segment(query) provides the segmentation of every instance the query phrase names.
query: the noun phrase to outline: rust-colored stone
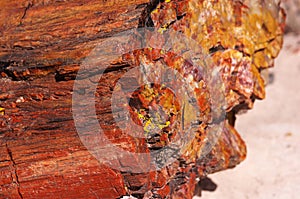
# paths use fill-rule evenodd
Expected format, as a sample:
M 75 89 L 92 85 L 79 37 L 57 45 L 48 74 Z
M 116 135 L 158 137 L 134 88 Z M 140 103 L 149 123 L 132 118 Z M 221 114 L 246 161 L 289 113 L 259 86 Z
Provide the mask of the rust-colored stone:
M 0 2 L 0 145 L 0 198 L 98 198 L 109 199 L 132 195 L 138 198 L 192 198 L 198 179 L 211 173 L 234 167 L 246 157 L 246 148 L 244 142 L 234 128 L 235 115 L 239 110 L 252 108 L 255 99 L 263 99 L 265 95 L 264 81 L 259 72 L 271 66 L 281 47 L 284 24 L 284 13 L 275 1 L 177 0 L 154 1 L 144 0 L 124 1 L 120 0 L 108 1 L 83 0 L 63 1 L 29 1 L 5 0 Z M 129 98 L 135 103 L 128 106 L 133 121 L 143 127 L 146 137 L 138 139 L 129 135 L 130 126 L 126 126 L 127 132 L 122 132 L 116 125 L 110 109 L 112 93 L 116 86 L 120 86 L 122 92 L 134 84 L 137 77 L 129 78 L 132 83 L 118 85 L 118 81 L 126 71 L 139 65 L 141 61 L 156 66 L 164 64 L 180 73 L 189 83 L 196 97 L 196 103 L 200 112 L 196 134 L 176 160 L 160 170 L 141 173 L 122 172 L 98 162 L 82 144 L 77 134 L 72 115 L 72 97 L 74 80 L 83 60 L 97 44 L 112 35 L 128 29 L 151 26 L 158 28 L 158 35 L 168 30 L 180 31 L 184 36 L 194 41 L 187 46 L 173 46 L 170 52 L 160 48 L 146 48 L 127 53 L 109 65 L 100 82 L 95 95 L 97 116 L 100 124 L 110 141 L 125 150 L 138 153 L 148 153 L 162 147 L 166 146 L 181 134 L 179 118 L 185 117 L 190 121 L 189 116 L 180 109 L 180 103 L 172 91 L 161 85 L 142 86 Z M 203 58 L 207 57 L 206 70 L 211 71 L 217 70 L 224 85 L 224 96 L 226 103 L 224 107 L 212 106 L 213 92 L 222 88 L 212 88 L 203 71 L 189 60 L 186 50 L 195 46 L 200 47 Z M 134 157 L 115 163 L 126 166 L 126 161 L 143 166 L 139 159 Z M 167 39 L 161 37 L 151 40 L 153 45 L 162 46 Z M 206 154 L 206 144 L 205 140 L 213 140 L 213 148 Z M 219 136 L 212 134 L 216 125 L 221 125 Z M 150 134 L 157 125 L 162 132 L 157 135 Z M 214 108 L 224 111 L 225 116 L 215 115 Z M 149 112 L 148 106 L 156 107 L 156 116 Z M 91 77 L 86 76 L 82 78 L 94 81 Z

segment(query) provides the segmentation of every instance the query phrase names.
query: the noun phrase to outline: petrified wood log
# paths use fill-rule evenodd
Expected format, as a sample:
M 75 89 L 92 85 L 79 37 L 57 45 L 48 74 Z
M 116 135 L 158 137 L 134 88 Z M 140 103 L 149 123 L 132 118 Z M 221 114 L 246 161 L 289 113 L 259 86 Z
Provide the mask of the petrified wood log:
M 234 167 L 246 157 L 246 148 L 244 142 L 234 128 L 235 115 L 241 110 L 250 109 L 256 99 L 264 99 L 264 81 L 259 72 L 271 66 L 281 47 L 284 24 L 284 14 L 278 2 L 265 0 L 216 1 L 196 0 L 153 1 L 145 0 L 125 1 L 121 0 L 107 1 L 86 0 L 58 1 L 45 1 L 5 0 L 0 2 L 0 72 L 1 76 L 0 99 L 0 198 L 95 198 L 108 199 L 131 195 L 138 198 L 192 198 L 197 180 L 210 173 Z M 98 63 L 93 66 L 86 66 L 90 73 L 82 72 L 76 80 L 77 72 L 95 47 L 117 33 L 139 27 L 153 27 L 155 31 L 146 30 L 144 35 L 158 35 L 148 40 L 154 42 L 157 48 L 149 47 L 125 52 L 117 59 L 109 63 Z M 74 101 L 74 94 L 83 95 L 90 91 L 88 85 L 92 82 L 98 84 L 94 94 L 97 119 L 104 133 L 110 140 L 111 144 L 131 153 L 132 157 L 114 162 L 117 166 L 103 163 L 97 159 L 97 150 L 104 156 L 110 156 L 115 152 L 107 150 L 110 146 L 96 145 L 95 151 L 87 150 L 88 146 L 82 143 L 82 138 L 91 142 L 98 139 L 92 129 L 87 135 L 78 134 L 78 128 L 73 114 L 82 113 L 87 119 L 85 125 L 89 128 L 89 100 Z M 128 76 L 124 84 L 117 81 L 129 71 L 138 67 L 142 63 L 154 66 L 147 73 L 155 77 L 160 65 L 164 65 L 180 74 L 187 83 L 195 97 L 187 100 L 180 86 L 179 91 L 183 97 L 178 100 L 171 89 L 158 84 L 144 84 L 129 95 L 125 90 L 140 80 L 138 76 Z M 149 154 L 166 147 L 175 140 L 191 133 L 184 128 L 189 125 L 194 129 L 195 133 L 170 163 L 162 168 L 143 170 L 137 169 L 153 162 L 139 159 L 138 153 Z M 118 123 L 112 110 L 112 98 L 116 94 L 116 108 L 123 106 L 121 96 L 127 97 L 129 102 L 126 107 L 133 122 L 142 128 L 145 137 L 135 138 L 131 132 L 136 130 L 127 124 L 127 120 L 120 116 Z M 176 45 L 176 40 L 168 50 L 159 47 L 176 38 L 172 35 L 175 30 L 191 41 L 187 46 Z M 210 78 L 212 74 L 218 74 L 223 83 L 214 85 Z M 187 55 L 191 47 L 194 50 L 199 48 L 200 57 Z M 101 68 L 101 80 L 94 78 Z M 198 107 L 200 114 L 193 113 L 194 109 L 188 107 Z M 111 60 L 107 53 L 101 60 Z M 73 87 L 78 82 L 87 87 Z M 213 97 L 213 93 L 222 93 L 219 98 Z M 217 134 L 214 130 L 215 126 L 221 127 Z M 196 117 L 196 124 L 192 123 L 192 117 Z M 138 32 L 131 35 L 141 37 Z M 117 124 L 124 124 L 122 129 Z M 158 133 L 152 133 L 158 128 Z

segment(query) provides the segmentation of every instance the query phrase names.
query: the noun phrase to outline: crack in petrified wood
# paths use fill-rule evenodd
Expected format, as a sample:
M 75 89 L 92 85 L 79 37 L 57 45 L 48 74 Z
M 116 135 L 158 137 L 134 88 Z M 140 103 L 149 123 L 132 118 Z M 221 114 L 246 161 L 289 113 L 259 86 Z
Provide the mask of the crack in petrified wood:
M 26 6 L 22 17 L 21 18 L 20 25 L 22 25 L 22 22 L 26 15 L 29 9 L 29 8 L 33 6 L 33 3 L 31 2 L 29 2 L 27 6 Z
M 13 157 L 12 153 L 8 146 L 8 143 L 6 143 L 6 146 L 7 152 L 10 158 L 10 160 L 12 164 L 13 169 L 13 173 L 11 173 L 12 182 L 15 183 L 16 183 L 17 187 L 17 190 L 19 195 L 21 199 L 23 199 L 23 197 L 20 190 L 20 185 L 19 178 L 17 172 L 17 165 L 14 160 Z

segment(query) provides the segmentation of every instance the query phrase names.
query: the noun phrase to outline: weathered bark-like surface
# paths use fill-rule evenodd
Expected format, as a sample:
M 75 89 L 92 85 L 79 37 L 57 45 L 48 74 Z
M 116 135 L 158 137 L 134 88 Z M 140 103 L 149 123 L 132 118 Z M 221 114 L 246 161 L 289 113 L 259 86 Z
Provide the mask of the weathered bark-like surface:
M 234 167 L 246 157 L 246 146 L 234 128 L 235 114 L 242 109 L 248 109 L 252 107 L 254 100 L 264 98 L 264 81 L 260 74 L 262 70 L 271 66 L 281 47 L 284 22 L 284 15 L 278 4 L 272 1 L 199 1 L 195 0 L 155 1 L 143 0 L 125 1 L 121 0 L 107 1 L 84 0 L 62 1 L 45 1 L 6 0 L 0 2 L 0 175 L 0 198 L 119 198 L 126 195 L 133 195 L 139 198 L 192 198 L 197 178 L 218 171 Z M 198 105 L 204 110 L 196 136 L 179 159 L 161 170 L 142 173 L 122 172 L 99 162 L 82 144 L 75 127 L 72 112 L 72 97 L 75 78 L 81 64 L 95 46 L 104 39 L 122 31 L 143 26 L 155 27 L 162 32 L 168 29 L 178 30 L 187 37 L 192 38 L 212 60 L 209 67 L 218 69 L 224 82 L 226 105 L 226 117 L 222 120 L 224 126 L 216 144 L 205 157 L 201 156 L 203 141 L 208 136 L 206 132 L 214 122 L 207 119 L 211 111 L 208 92 L 203 86 L 206 81 L 198 77 L 194 70 L 196 66 L 186 66 L 184 61 L 167 53 L 158 55 L 153 49 L 141 50 L 129 54 L 110 66 L 101 79 L 101 87 L 97 88 L 97 115 L 101 126 L 114 142 L 133 152 L 148 152 L 164 145 L 171 139 L 166 141 L 161 138 L 173 129 L 164 129 L 167 133 L 161 134 L 159 140 L 144 139 L 138 140 L 120 133 L 114 124 L 110 107 L 110 98 L 117 80 L 130 68 L 135 67 L 132 61 L 140 58 L 155 65 L 161 60 L 169 66 L 186 75 L 190 73 L 200 89 L 195 89 Z M 173 49 L 176 53 L 183 49 L 179 47 Z M 143 125 L 146 121 L 142 118 L 139 123 Z M 151 104 L 146 100 L 141 104 L 146 105 Z

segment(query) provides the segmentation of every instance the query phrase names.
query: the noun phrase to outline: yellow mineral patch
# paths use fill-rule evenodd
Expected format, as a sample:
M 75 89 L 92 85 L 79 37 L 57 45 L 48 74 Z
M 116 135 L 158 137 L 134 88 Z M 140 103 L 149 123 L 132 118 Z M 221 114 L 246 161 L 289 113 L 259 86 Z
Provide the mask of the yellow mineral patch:
M 5 108 L 0 107 L 0 115 L 4 115 L 5 113 Z

